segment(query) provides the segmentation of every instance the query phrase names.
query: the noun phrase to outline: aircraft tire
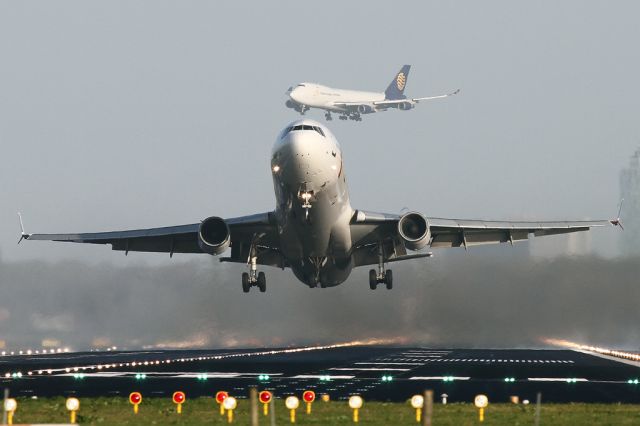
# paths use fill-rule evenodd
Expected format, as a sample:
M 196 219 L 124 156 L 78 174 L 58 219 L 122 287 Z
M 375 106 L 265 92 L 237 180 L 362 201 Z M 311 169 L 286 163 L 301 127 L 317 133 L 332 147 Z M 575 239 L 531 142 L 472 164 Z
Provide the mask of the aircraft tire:
M 260 272 L 258 273 L 257 282 L 260 292 L 266 292 L 266 277 L 264 272 Z
M 387 289 L 390 290 L 393 288 L 393 277 L 392 270 L 387 270 L 385 274 L 385 278 L 384 279 L 386 286 Z
M 369 282 L 370 288 L 371 290 L 375 290 L 377 285 L 377 274 L 375 270 L 373 269 L 372 268 L 369 272 Z
M 242 274 L 242 288 L 244 293 L 248 293 L 250 291 L 249 274 L 245 272 L 245 273 Z

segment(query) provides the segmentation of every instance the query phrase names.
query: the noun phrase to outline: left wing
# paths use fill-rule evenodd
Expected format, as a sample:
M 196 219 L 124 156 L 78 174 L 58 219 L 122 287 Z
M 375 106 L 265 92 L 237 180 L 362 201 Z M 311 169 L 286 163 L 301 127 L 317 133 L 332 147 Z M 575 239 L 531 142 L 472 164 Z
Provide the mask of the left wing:
M 172 257 L 173 253 L 203 253 L 198 243 L 198 235 L 200 223 L 156 228 L 120 231 L 89 233 L 47 234 L 26 234 L 23 229 L 22 239 L 97 244 L 110 244 L 114 250 L 129 252 L 158 252 L 169 253 Z M 222 261 L 239 262 L 243 263 L 247 262 L 251 245 L 255 244 L 258 249 L 258 263 L 276 266 L 283 266 L 283 260 L 279 253 L 279 242 L 272 212 L 225 219 L 230 231 L 231 256 L 219 258 Z
M 493 221 L 438 218 L 426 218 L 431 236 L 427 244 L 431 247 L 467 247 L 487 244 L 512 243 L 529 239 L 529 235 L 538 236 L 554 235 L 584 231 L 597 227 L 619 224 L 619 220 L 569 221 L 538 221 L 534 222 L 518 221 Z M 351 232 L 354 243 L 354 256 L 357 266 L 378 263 L 378 254 L 377 250 L 381 245 L 386 262 L 411 258 L 419 256 L 407 254 L 407 250 L 398 230 L 398 224 L 403 216 L 391 214 L 386 214 L 358 211 L 354 214 L 351 226 Z

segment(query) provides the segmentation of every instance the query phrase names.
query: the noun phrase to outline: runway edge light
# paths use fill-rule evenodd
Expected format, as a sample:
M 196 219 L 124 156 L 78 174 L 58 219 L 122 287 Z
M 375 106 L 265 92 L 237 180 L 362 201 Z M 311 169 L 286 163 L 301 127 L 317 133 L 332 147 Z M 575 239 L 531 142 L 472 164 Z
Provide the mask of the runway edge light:
M 182 405 L 186 400 L 186 396 L 184 392 L 180 391 L 175 391 L 172 396 L 172 401 L 177 405 L 176 410 L 177 414 L 181 414 L 182 412 Z
M 220 415 L 224 415 L 225 413 L 224 402 L 225 400 L 228 396 L 228 392 L 224 391 L 218 391 L 215 396 L 216 401 L 219 405 L 220 409 Z
M 235 410 L 237 406 L 237 402 L 236 398 L 229 396 L 227 396 L 224 401 L 223 403 L 224 407 L 227 411 L 228 419 L 228 423 L 232 423 L 233 422 L 234 414 L 234 410 Z
M 9 425 L 13 425 L 13 417 L 15 412 L 17 408 L 17 402 L 15 399 L 11 398 L 7 398 L 4 402 L 4 411 L 7 412 L 7 420 Z
M 358 424 L 359 420 L 359 409 L 363 406 L 363 402 L 364 402 L 361 396 L 355 395 L 349 398 L 348 402 L 349 406 L 353 411 L 353 422 Z
M 311 390 L 307 390 L 303 392 L 302 399 L 305 401 L 306 405 L 306 414 L 311 414 L 312 403 L 315 401 L 315 396 L 316 398 L 315 392 Z
M 263 405 L 263 413 L 266 417 L 269 413 L 269 405 L 272 399 L 272 394 L 270 391 L 264 390 L 259 393 L 259 400 Z
M 421 395 L 414 395 L 410 400 L 411 405 L 416 411 L 416 422 L 421 423 L 422 411 L 424 404 L 424 397 Z
M 142 401 L 142 396 L 140 392 L 131 392 L 129 396 L 129 401 L 133 406 L 133 408 L 134 414 L 138 414 L 139 409 L 139 405 Z
M 74 397 L 69 397 L 71 398 L 67 398 L 65 405 L 67 410 L 70 412 L 70 423 L 75 424 L 76 422 L 76 414 L 80 407 L 80 403 L 78 399 Z
M 286 408 L 290 410 L 290 420 L 291 424 L 296 422 L 296 410 L 299 406 L 299 399 L 294 396 L 290 396 L 285 399 L 285 404 Z
M 484 410 L 488 405 L 488 398 L 486 395 L 480 394 L 474 398 L 474 404 L 479 410 L 479 422 L 483 422 L 484 420 Z

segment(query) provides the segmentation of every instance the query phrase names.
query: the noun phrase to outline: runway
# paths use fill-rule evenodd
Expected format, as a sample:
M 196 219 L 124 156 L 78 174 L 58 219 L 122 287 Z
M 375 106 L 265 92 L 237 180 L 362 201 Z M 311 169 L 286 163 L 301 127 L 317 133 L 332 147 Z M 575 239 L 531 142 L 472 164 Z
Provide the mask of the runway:
M 167 397 L 177 390 L 185 391 L 188 397 L 211 396 L 220 389 L 240 397 L 246 396 L 251 386 L 273 391 L 277 397 L 300 393 L 308 388 L 319 394 L 326 393 L 333 399 L 341 399 L 359 393 L 366 400 L 401 401 L 427 389 L 433 389 L 438 400 L 446 393 L 448 402 L 469 401 L 478 393 L 486 393 L 493 402 L 508 401 L 510 396 L 516 395 L 523 399 L 535 400 L 536 393 L 541 391 L 545 402 L 640 402 L 640 367 L 636 364 L 574 350 L 434 349 L 421 347 L 400 347 L 334 345 L 298 348 L 229 350 L 165 350 L 67 353 L 12 356 L 0 356 L 0 371 L 3 387 L 8 387 L 14 396 L 49 396 L 62 395 L 91 396 L 125 396 L 135 390 L 148 397 Z

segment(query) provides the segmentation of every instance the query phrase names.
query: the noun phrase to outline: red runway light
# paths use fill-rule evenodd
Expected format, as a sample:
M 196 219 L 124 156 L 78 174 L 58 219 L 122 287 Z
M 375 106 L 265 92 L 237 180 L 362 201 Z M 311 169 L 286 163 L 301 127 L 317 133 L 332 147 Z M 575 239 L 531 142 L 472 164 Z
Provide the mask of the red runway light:
M 228 397 L 228 393 L 225 391 L 218 391 L 215 396 L 217 403 L 222 404 L 227 397 Z
M 131 404 L 135 405 L 140 404 L 142 400 L 142 396 L 141 393 L 137 392 L 132 392 L 129 396 L 129 400 Z
M 172 398 L 174 403 L 179 404 L 183 404 L 186 398 L 186 397 L 185 393 L 181 391 L 176 391 L 178 392 L 174 392 Z
M 261 403 L 266 404 L 270 402 L 272 398 L 272 393 L 268 391 L 261 391 L 259 394 L 259 399 Z
M 315 399 L 315 392 L 313 391 L 308 390 L 303 393 L 303 400 L 308 403 L 310 403 L 314 401 Z

